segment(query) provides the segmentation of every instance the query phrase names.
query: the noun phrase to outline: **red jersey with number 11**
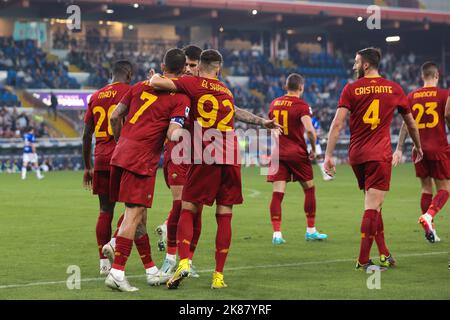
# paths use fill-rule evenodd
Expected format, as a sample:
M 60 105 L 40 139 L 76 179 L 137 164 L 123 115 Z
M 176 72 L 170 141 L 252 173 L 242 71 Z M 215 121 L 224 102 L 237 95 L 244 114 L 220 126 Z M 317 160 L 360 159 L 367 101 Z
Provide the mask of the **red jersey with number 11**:
M 402 89 L 397 83 L 380 77 L 365 77 L 346 85 L 343 90 L 337 107 L 347 108 L 350 112 L 350 134 L 349 160 L 351 165 L 361 164 L 370 161 L 392 161 L 392 152 L 390 132 L 390 126 L 396 109 L 401 113 L 406 114 L 410 112 L 408 104 L 407 98 Z
M 435 87 L 423 87 L 411 92 L 408 96 L 408 101 L 419 130 L 422 147 L 424 154 L 424 158 L 430 160 L 443 160 L 450 157 L 450 148 L 448 143 L 446 131 L 445 114 L 446 101 L 449 95 L 448 90 Z
M 124 95 L 128 92 L 131 87 L 130 85 L 123 83 L 116 82 L 102 88 L 95 92 L 90 98 L 84 120 L 85 124 L 92 124 L 95 128 L 95 140 L 96 138 L 94 157 L 94 170 L 110 170 L 110 160 L 116 144 L 113 137 L 109 119 L 113 111 Z

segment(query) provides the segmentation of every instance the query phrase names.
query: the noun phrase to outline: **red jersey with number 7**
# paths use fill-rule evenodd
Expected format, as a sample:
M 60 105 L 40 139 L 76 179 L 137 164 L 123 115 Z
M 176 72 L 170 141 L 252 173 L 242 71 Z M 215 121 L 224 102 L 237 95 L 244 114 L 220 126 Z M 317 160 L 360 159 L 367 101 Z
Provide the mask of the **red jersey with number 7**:
M 172 79 L 179 92 L 186 93 L 192 100 L 192 107 L 190 115 L 190 123 L 189 127 L 192 139 L 194 163 L 222 164 L 237 165 L 239 161 L 237 138 L 234 131 L 234 98 L 230 90 L 219 79 L 213 79 L 186 75 L 176 79 Z M 196 134 L 195 126 L 201 127 L 201 137 Z M 222 155 L 215 154 L 215 150 L 222 150 Z M 214 142 L 214 148 L 207 146 Z M 210 155 L 211 159 L 206 159 L 205 155 Z M 217 139 L 220 134 L 222 139 Z
M 411 92 L 408 96 L 408 102 L 411 109 L 419 130 L 420 138 L 424 155 L 424 159 L 433 160 L 442 160 L 450 158 L 450 148 L 448 143 L 446 131 L 445 113 L 446 102 L 450 91 L 435 87 L 423 87 Z
M 301 120 L 302 116 L 307 116 L 312 117 L 311 109 L 305 101 L 297 97 L 285 95 L 274 100 L 273 100 L 269 108 L 269 118 L 271 119 L 275 118 L 277 123 L 283 126 L 283 132 L 279 137 L 279 160 L 295 160 L 308 157 L 308 153 L 304 135 L 304 126 Z
M 365 77 L 345 86 L 342 93 L 338 104 L 338 108 L 347 108 L 350 112 L 350 132 L 349 161 L 351 165 L 359 164 L 371 161 L 392 161 L 392 150 L 390 132 L 390 126 L 392 122 L 395 110 L 403 114 L 410 113 L 407 98 L 402 89 L 397 83 L 380 77 Z
M 184 121 L 189 114 L 190 104 L 190 99 L 184 94 L 156 91 L 152 88 L 147 80 L 134 85 L 124 97 L 121 101 L 129 110 L 124 124 L 121 131 L 120 137 L 111 159 L 111 164 L 128 170 L 139 175 L 152 176 L 156 174 L 158 165 L 168 128 L 171 122 L 179 124 L 181 128 Z
M 95 92 L 90 98 L 84 120 L 85 124 L 90 124 L 95 126 L 95 137 L 94 168 L 95 170 L 106 171 L 110 170 L 110 160 L 116 144 L 114 140 L 109 119 L 113 111 L 122 98 L 129 90 L 131 86 L 125 83 L 115 82 L 104 87 Z

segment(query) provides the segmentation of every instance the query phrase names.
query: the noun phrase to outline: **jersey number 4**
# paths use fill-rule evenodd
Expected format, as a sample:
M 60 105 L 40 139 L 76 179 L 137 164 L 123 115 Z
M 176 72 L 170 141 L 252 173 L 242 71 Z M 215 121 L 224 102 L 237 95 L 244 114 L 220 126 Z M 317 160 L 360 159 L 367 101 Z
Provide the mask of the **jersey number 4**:
M 439 115 L 436 111 L 435 109 L 437 108 L 438 104 L 435 102 L 429 102 L 424 105 L 420 104 L 416 104 L 412 107 L 413 111 L 418 111 L 416 118 L 416 122 L 419 129 L 429 128 L 433 128 L 436 127 L 439 122 Z M 429 115 L 432 115 L 433 119 L 431 122 L 423 123 L 421 121 L 424 114 L 425 113 Z
M 379 117 L 380 101 L 379 99 L 374 99 L 376 100 L 373 100 L 363 117 L 363 122 L 366 124 L 370 124 L 371 126 L 371 130 L 375 130 L 377 128 L 381 121 Z

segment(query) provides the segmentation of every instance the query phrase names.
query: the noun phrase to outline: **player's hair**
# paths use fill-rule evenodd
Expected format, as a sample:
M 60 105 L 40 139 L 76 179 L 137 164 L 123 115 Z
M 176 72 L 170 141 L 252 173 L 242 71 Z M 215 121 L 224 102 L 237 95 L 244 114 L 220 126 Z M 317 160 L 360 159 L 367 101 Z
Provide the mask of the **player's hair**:
M 295 73 L 293 73 L 289 75 L 286 80 L 286 86 L 287 90 L 291 91 L 295 91 L 299 90 L 302 85 L 304 85 L 305 82 L 304 77 L 299 74 Z
M 382 56 L 381 50 L 378 48 L 370 47 L 358 51 L 357 54 L 361 56 L 363 61 L 364 62 L 369 63 L 373 68 L 378 69 L 379 67 Z
M 30 126 L 29 125 L 26 129 L 26 132 L 30 132 L 35 129 L 33 128 L 35 127 Z
M 188 45 L 182 49 L 184 52 L 187 58 L 191 60 L 200 60 L 201 52 L 202 54 L 202 49 L 197 46 L 193 45 Z
M 185 67 L 186 61 L 186 56 L 183 50 L 176 48 L 172 48 L 167 51 L 163 59 L 165 67 L 167 72 L 173 73 L 178 75 L 179 74 L 183 73 Z
M 133 66 L 131 62 L 127 60 L 119 60 L 114 63 L 112 71 L 113 76 L 126 76 L 133 73 Z
M 439 75 L 439 69 L 438 65 L 434 62 L 430 61 L 426 61 L 421 67 L 421 69 L 422 77 L 426 79 L 434 77 L 437 75 Z
M 213 72 L 216 68 L 220 68 L 222 66 L 223 60 L 222 56 L 219 51 L 213 49 L 203 50 L 200 56 L 200 67 L 208 72 Z

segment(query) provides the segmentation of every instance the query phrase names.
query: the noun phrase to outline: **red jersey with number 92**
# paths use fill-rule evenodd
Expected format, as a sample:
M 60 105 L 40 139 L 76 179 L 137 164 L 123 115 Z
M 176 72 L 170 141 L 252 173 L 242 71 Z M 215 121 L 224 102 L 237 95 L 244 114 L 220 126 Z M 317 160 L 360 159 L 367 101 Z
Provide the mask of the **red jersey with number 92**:
M 450 148 L 448 143 L 446 131 L 445 114 L 446 101 L 449 95 L 448 90 L 435 87 L 424 87 L 411 92 L 408 96 L 408 101 L 419 130 L 420 138 L 425 159 L 432 160 L 443 160 L 450 157 Z
M 113 154 L 111 161 L 112 165 L 118 166 L 140 175 L 151 176 L 155 175 L 166 136 L 168 128 L 173 118 L 182 118 L 183 120 L 188 116 L 190 107 L 190 100 L 185 94 L 156 91 L 149 85 L 149 80 L 135 84 L 131 89 L 123 98 L 120 102 L 128 107 L 129 111 L 121 132 L 119 140 Z
M 338 104 L 338 108 L 342 107 L 350 110 L 350 134 L 349 160 L 351 165 L 361 164 L 370 161 L 392 161 L 392 152 L 390 132 L 390 126 L 396 109 L 401 113 L 405 114 L 410 113 L 406 96 L 400 86 L 395 82 L 379 77 L 365 77 L 345 86 L 342 93 Z
M 109 119 L 113 111 L 124 95 L 128 92 L 131 87 L 130 85 L 123 83 L 116 82 L 102 88 L 95 92 L 90 98 L 84 120 L 85 124 L 91 124 L 95 126 L 95 137 L 96 139 L 94 157 L 94 170 L 110 170 L 110 160 L 116 144 L 114 140 Z
M 214 164 L 222 164 L 237 165 L 239 157 L 237 139 L 234 130 L 234 99 L 230 90 L 220 80 L 201 77 L 191 76 L 183 76 L 176 79 L 172 79 L 179 92 L 186 93 L 191 99 L 192 103 L 192 107 L 190 115 L 190 128 L 194 152 L 194 163 L 203 163 L 208 162 L 203 156 L 213 149 L 207 147 L 213 139 L 217 150 L 222 150 L 222 156 L 212 151 L 211 156 L 214 160 Z M 222 141 L 217 141 L 217 139 L 210 137 L 218 130 L 222 135 Z M 202 128 L 202 137 L 197 136 L 193 126 L 198 126 Z M 201 151 L 197 146 L 201 140 Z M 209 132 L 208 129 L 217 129 Z

